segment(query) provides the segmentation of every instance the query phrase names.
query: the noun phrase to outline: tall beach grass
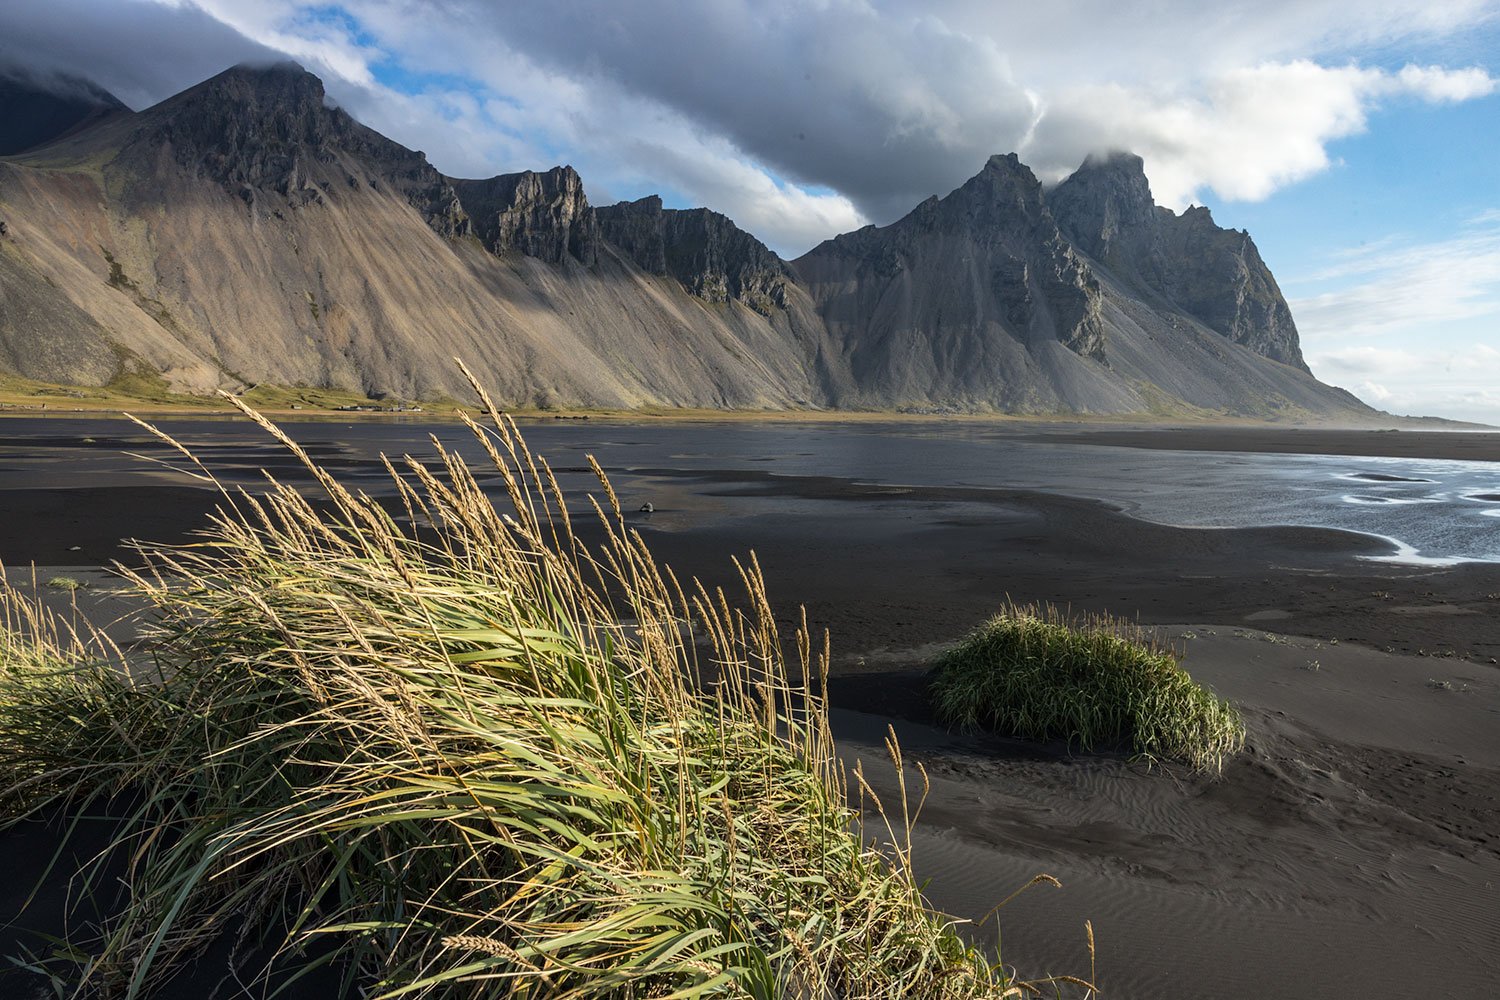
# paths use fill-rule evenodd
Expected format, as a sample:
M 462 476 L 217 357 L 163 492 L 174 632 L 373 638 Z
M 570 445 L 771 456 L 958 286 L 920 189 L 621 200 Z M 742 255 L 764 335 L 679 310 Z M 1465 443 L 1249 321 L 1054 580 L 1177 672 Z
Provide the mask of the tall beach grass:
M 52 811 L 120 810 L 128 905 L 100 926 L 76 929 L 60 961 L 80 995 L 142 998 L 224 935 L 341 973 L 348 994 L 369 997 L 662 997 L 951 998 L 1020 996 L 1044 985 L 1016 983 L 925 905 L 912 875 L 901 802 L 877 845 L 852 807 L 823 713 L 828 655 L 806 628 L 781 636 L 754 559 L 742 566 L 739 598 L 673 577 L 626 526 L 602 471 L 597 498 L 571 508 L 546 463 L 528 451 L 514 427 L 489 405 L 493 426 L 467 425 L 507 494 L 497 510 L 463 460 L 434 441 L 434 460 L 386 462 L 399 502 L 384 506 L 339 484 L 278 429 L 246 410 L 304 463 L 323 493 L 316 504 L 284 484 L 257 495 L 223 489 L 221 511 L 197 541 L 180 547 L 140 546 L 139 567 L 122 573 L 151 611 L 146 644 L 125 654 L 96 633 L 71 634 L 13 590 L 0 599 L 0 800 L 11 825 Z M 572 519 L 595 520 L 604 540 L 586 547 Z M 186 464 L 209 483 L 213 474 L 179 446 Z
M 1136 624 L 1106 615 L 1072 616 L 1053 607 L 1007 603 L 998 614 L 937 660 L 930 692 L 936 712 L 945 723 L 966 728 L 983 728 L 1024 738 L 1065 740 L 1086 749 L 1121 746 L 1146 757 L 1184 762 L 1199 770 L 1220 771 L 1225 760 L 1242 749 L 1245 733 L 1242 719 L 1230 704 L 1195 682 L 1179 664 L 1177 654 Z

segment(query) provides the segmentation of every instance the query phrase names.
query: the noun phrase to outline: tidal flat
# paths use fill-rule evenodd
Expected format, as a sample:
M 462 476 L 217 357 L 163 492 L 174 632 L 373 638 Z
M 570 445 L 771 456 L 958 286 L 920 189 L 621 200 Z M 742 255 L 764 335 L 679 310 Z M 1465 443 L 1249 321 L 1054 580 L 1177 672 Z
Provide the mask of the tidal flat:
M 616 483 L 630 523 L 677 573 L 727 585 L 736 577 L 729 556 L 756 552 L 774 606 L 791 622 L 799 605 L 833 638 L 832 721 L 843 752 L 889 788 L 881 741 L 889 725 L 934 782 L 915 831 L 915 866 L 935 906 L 974 921 L 1039 871 L 1058 876 L 1064 888 L 1033 887 L 978 930 L 1028 976 L 1088 969 L 1084 920 L 1093 921 L 1100 988 L 1114 997 L 1481 995 L 1500 971 L 1500 695 L 1500 557 L 1492 512 L 1500 486 L 1500 435 L 1218 429 L 1097 431 L 1063 425 L 673 424 L 593 421 L 528 423 L 522 430 L 580 497 L 593 483 L 584 456 L 595 454 Z M 1137 618 L 1178 646 L 1190 674 L 1239 705 L 1248 725 L 1247 749 L 1214 778 L 1130 759 L 936 728 L 922 692 L 933 656 L 987 618 L 1006 597 Z M 0 423 L 0 557 L 14 575 L 35 563 L 41 580 L 65 574 L 90 586 L 45 591 L 52 604 L 109 616 L 117 600 L 101 565 L 131 557 L 120 538 L 187 541 L 216 502 L 204 485 L 149 459 L 178 459 L 122 421 L 13 418 Z M 298 423 L 291 432 L 346 483 L 379 489 L 381 452 L 428 454 L 427 434 L 457 439 L 453 425 Z M 226 481 L 258 489 L 263 470 L 297 483 L 297 464 L 248 423 L 201 420 L 163 423 Z

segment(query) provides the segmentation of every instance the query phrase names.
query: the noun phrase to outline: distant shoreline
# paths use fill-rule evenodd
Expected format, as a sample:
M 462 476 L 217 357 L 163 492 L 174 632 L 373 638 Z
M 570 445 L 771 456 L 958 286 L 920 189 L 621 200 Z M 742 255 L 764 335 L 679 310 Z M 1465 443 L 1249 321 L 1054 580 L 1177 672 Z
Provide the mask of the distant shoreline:
M 1500 429 L 1452 422 L 1452 426 L 1356 427 L 1267 423 L 1232 419 L 1192 421 L 1173 420 L 1151 421 L 1138 416 L 981 414 L 935 414 L 894 411 L 804 410 L 752 411 L 748 410 L 654 409 L 633 410 L 505 410 L 506 415 L 524 423 L 595 420 L 604 423 L 946 424 L 991 425 L 1048 442 L 1160 450 L 1325 455 L 1500 462 Z M 418 411 L 392 412 L 364 410 L 291 409 L 253 405 L 259 412 L 282 423 L 455 424 L 463 414 L 482 422 L 488 418 L 479 408 L 433 403 Z M 0 401 L 0 428 L 5 418 L 66 419 L 163 419 L 231 421 L 244 419 L 226 403 L 220 408 L 143 405 L 25 409 Z
M 1228 430 L 1319 433 L 1500 434 L 1500 426 L 1430 417 L 1395 417 L 1360 425 L 1310 421 L 1265 421 L 1233 416 L 1184 417 L 1180 415 L 1156 417 L 1147 413 L 1109 414 L 1067 413 L 1007 413 L 995 411 L 877 410 L 853 409 L 723 409 L 651 406 L 631 409 L 595 408 L 501 408 L 505 415 L 524 420 L 579 420 L 716 422 L 747 421 L 806 422 L 954 422 L 1033 426 L 1053 432 L 1073 428 L 1112 428 L 1124 431 L 1193 431 L 1205 434 Z M 202 402 L 167 402 L 145 399 L 74 400 L 61 397 L 9 397 L 0 392 L 0 417 L 89 417 L 162 416 L 236 419 L 238 412 L 231 404 L 206 397 Z M 370 399 L 342 407 L 265 404 L 250 396 L 245 402 L 263 415 L 287 421 L 398 420 L 408 422 L 456 422 L 462 413 L 477 418 L 485 416 L 481 407 L 449 401 L 395 404 Z M 1116 440 L 1108 443 L 1136 447 L 1181 448 L 1171 444 L 1147 444 Z M 1252 444 L 1223 450 L 1264 451 L 1264 445 Z

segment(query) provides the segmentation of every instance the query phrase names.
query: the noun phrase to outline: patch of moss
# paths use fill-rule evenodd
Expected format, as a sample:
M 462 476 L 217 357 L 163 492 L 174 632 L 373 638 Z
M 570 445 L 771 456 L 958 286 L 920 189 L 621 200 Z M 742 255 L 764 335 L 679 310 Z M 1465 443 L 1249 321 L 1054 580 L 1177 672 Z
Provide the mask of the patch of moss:
M 119 263 L 111 252 L 101 246 L 101 251 L 109 267 L 109 274 L 105 282 L 112 287 L 139 295 L 138 285 L 124 273 L 123 266 Z

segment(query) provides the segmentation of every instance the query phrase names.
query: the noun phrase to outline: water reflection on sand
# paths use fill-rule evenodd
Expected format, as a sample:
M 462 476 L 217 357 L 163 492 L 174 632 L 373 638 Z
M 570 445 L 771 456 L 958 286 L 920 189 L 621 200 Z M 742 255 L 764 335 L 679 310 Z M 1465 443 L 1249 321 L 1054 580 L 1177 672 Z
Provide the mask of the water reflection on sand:
M 566 487 L 586 489 L 593 485 L 585 455 L 597 455 L 622 487 L 647 497 L 670 494 L 672 506 L 710 518 L 733 516 L 722 496 L 726 474 L 850 480 L 861 484 L 1043 491 L 1104 500 L 1146 520 L 1191 527 L 1311 526 L 1358 532 L 1389 540 L 1392 551 L 1378 558 L 1407 562 L 1500 561 L 1500 466 L 1493 462 L 1146 449 L 1054 441 L 980 424 L 655 422 L 595 421 L 535 421 L 523 426 L 531 445 L 554 463 Z M 181 456 L 133 425 L 104 419 L 14 419 L 0 421 L 0 489 L 161 482 L 165 462 L 182 466 Z M 380 454 L 430 454 L 432 434 L 479 465 L 484 457 L 463 427 L 454 424 L 304 422 L 288 429 L 329 470 L 374 492 L 385 488 Z M 191 447 L 226 482 L 260 483 L 266 472 L 294 482 L 302 477 L 295 459 L 244 420 L 163 420 L 159 426 Z M 756 499 L 759 509 L 780 504 L 801 516 L 840 517 L 838 504 L 777 496 Z M 696 484 L 681 473 L 714 472 L 715 482 Z

